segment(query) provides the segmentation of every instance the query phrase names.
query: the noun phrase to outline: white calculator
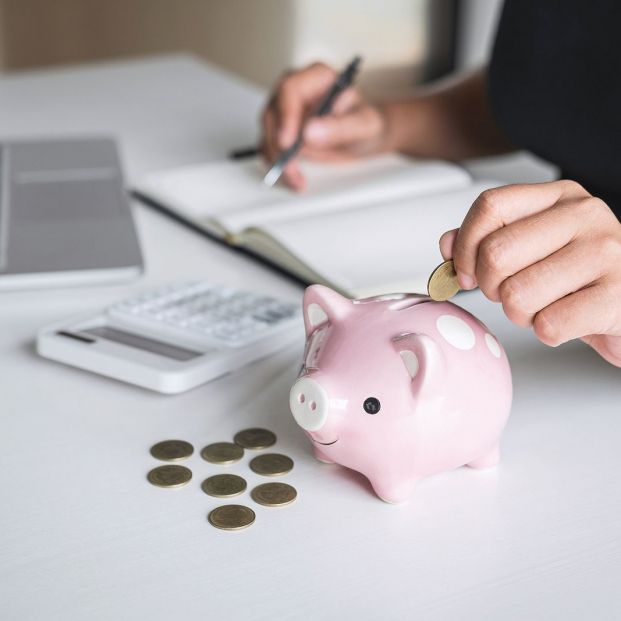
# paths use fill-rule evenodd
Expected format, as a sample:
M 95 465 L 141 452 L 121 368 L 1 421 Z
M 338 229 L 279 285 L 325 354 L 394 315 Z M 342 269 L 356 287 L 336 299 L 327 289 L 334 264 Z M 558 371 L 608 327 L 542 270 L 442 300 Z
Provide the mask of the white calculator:
M 262 295 L 202 281 L 187 284 L 170 286 L 119 302 L 98 315 L 79 318 L 45 327 L 38 333 L 37 350 L 41 356 L 164 393 L 179 393 L 216 378 L 277 351 L 297 339 L 303 341 L 301 305 L 288 303 Z

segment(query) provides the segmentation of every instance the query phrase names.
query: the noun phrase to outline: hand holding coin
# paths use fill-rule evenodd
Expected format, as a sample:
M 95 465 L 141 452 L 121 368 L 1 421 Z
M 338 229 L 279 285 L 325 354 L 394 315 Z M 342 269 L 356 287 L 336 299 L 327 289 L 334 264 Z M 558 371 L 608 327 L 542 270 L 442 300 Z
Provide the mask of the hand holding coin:
M 621 367 L 621 273 L 618 266 L 621 255 L 621 224 L 610 207 L 577 183 L 566 179 L 545 183 L 508 185 L 485 190 L 474 202 L 459 229 L 448 231 L 439 239 L 442 257 L 454 259 L 462 289 L 469 290 L 478 287 L 485 297 L 500 304 L 507 318 L 518 326 L 530 328 L 542 343 L 555 347 L 572 339 L 581 339 L 611 364 Z

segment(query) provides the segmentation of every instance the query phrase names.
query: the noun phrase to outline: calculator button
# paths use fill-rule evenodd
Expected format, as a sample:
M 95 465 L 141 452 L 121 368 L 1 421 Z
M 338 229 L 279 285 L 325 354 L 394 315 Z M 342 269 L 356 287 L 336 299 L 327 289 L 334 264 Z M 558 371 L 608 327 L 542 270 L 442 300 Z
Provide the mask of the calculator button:
M 215 345 L 219 346 L 242 347 L 277 331 L 299 312 L 297 305 L 287 304 L 266 296 L 261 296 L 227 287 L 220 287 L 206 281 L 170 287 L 122 301 L 109 308 L 108 315 L 120 324 L 130 324 L 134 329 L 141 328 L 171 339 L 208 347 Z

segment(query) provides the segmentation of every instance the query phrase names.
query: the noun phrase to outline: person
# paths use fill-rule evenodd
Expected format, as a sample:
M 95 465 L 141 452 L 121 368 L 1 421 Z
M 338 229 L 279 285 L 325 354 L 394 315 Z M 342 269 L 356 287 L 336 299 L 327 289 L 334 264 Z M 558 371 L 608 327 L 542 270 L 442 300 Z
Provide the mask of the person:
M 621 5 L 610 0 L 593 2 L 546 0 L 535 2 L 505 0 L 489 65 L 467 76 L 446 80 L 407 100 L 372 104 L 353 87 L 343 92 L 328 117 L 305 119 L 335 79 L 335 71 L 321 62 L 285 75 L 279 82 L 262 116 L 262 151 L 267 161 L 274 161 L 278 153 L 292 144 L 303 126 L 304 145 L 300 155 L 316 160 L 333 161 L 395 151 L 418 157 L 459 159 L 505 153 L 520 148 L 529 150 L 560 166 L 561 180 L 546 183 L 509 185 L 487 190 L 475 200 L 459 229 L 446 232 L 439 241 L 443 258 L 452 258 L 462 289 L 479 288 L 491 301 L 500 302 L 507 317 L 520 326 L 531 327 L 540 341 L 553 347 L 572 339 L 582 339 L 611 364 L 621 367 L 621 156 L 621 51 L 616 30 L 621 26 Z M 285 170 L 282 181 L 300 192 L 306 182 L 295 159 Z

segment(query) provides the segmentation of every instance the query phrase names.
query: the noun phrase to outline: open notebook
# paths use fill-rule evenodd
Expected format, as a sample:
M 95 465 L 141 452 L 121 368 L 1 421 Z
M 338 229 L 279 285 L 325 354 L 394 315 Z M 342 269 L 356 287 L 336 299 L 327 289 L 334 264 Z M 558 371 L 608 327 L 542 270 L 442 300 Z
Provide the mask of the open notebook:
M 383 156 L 339 164 L 302 163 L 310 189 L 299 195 L 283 187 L 268 188 L 261 183 L 266 168 L 257 160 L 213 162 L 151 174 L 135 186 L 135 193 L 200 229 L 263 258 L 309 283 L 324 283 L 354 298 L 399 291 L 425 292 L 428 274 L 441 260 L 437 239 L 445 230 L 459 226 L 469 207 L 478 194 L 493 183 L 473 183 L 467 172 L 455 165 L 440 161 L 416 161 L 397 155 Z

